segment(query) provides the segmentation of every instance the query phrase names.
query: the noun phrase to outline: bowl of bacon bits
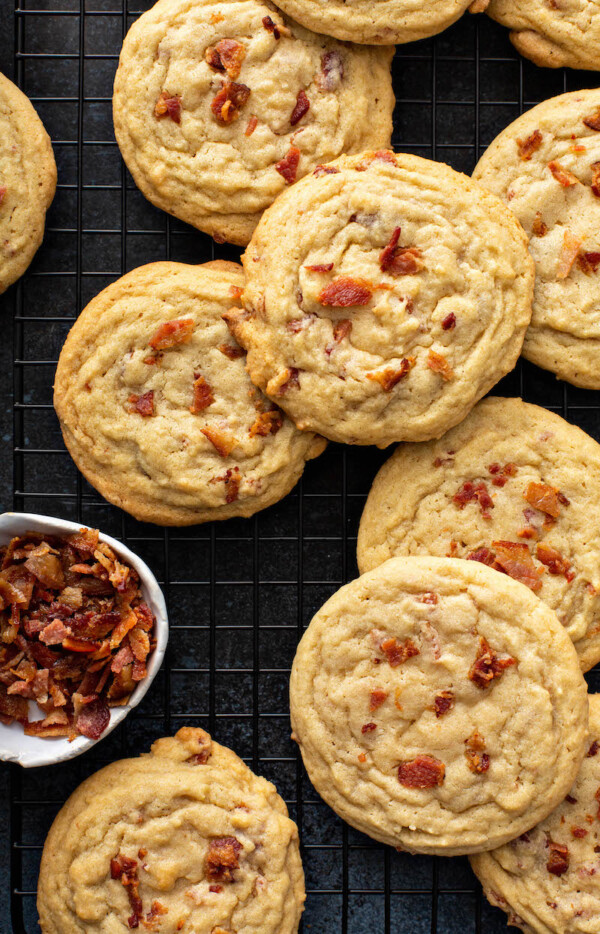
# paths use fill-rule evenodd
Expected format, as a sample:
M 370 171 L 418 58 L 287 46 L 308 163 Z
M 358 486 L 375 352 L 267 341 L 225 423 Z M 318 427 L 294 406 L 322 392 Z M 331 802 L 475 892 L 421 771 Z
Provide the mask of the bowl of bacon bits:
M 169 633 L 165 601 L 159 586 L 148 566 L 125 546 L 109 536 L 68 521 L 30 514 L 6 513 L 0 516 L 0 759 L 16 762 L 26 767 L 46 765 L 73 758 L 110 733 L 143 698 L 161 665 Z

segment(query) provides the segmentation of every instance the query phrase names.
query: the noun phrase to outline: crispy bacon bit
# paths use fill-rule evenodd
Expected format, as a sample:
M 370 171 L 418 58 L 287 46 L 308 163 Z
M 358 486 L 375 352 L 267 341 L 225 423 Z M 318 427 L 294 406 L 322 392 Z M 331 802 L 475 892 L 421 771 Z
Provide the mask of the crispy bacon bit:
M 223 890 L 223 886 L 219 884 L 213 884 L 209 885 L 209 892 L 216 893 L 221 893 Z
M 487 485 L 484 480 L 476 484 L 470 481 L 465 481 L 457 492 L 453 496 L 452 501 L 461 511 L 470 501 L 477 501 L 479 505 L 482 516 L 487 519 L 491 518 L 489 510 L 494 508 L 494 502 L 488 491 Z
M 234 870 L 239 868 L 239 854 L 242 849 L 242 845 L 234 836 L 211 839 L 207 855 L 205 859 L 205 874 L 208 879 L 215 882 L 234 882 Z
M 220 353 L 221 352 L 231 360 L 239 359 L 245 355 L 245 350 L 237 345 L 223 344 L 219 346 Z
M 215 399 L 212 389 L 200 373 L 194 373 L 193 394 L 193 402 L 189 409 L 192 414 L 197 414 L 199 413 L 214 403 Z
M 419 755 L 415 759 L 401 763 L 398 767 L 398 780 L 405 788 L 431 788 L 443 784 L 445 773 L 445 766 L 443 762 L 429 755 Z
M 566 188 L 571 187 L 578 183 L 579 179 L 575 175 L 565 168 L 557 161 L 553 161 L 548 164 L 548 168 L 553 176 L 560 185 Z
M 569 869 L 569 852 L 568 847 L 554 842 L 548 837 L 546 842 L 546 846 L 549 850 L 549 857 L 546 865 L 547 869 L 551 874 L 559 876 L 564 874 Z
M 398 243 L 401 233 L 401 227 L 396 227 L 393 232 L 387 245 L 380 254 L 379 263 L 381 270 L 394 276 L 407 275 L 414 275 L 423 268 L 422 253 L 417 247 L 399 247 Z
M 529 161 L 534 153 L 541 148 L 543 137 L 539 129 L 535 129 L 525 140 L 517 139 L 517 145 L 520 158 L 525 161 Z
M 371 299 L 373 288 L 372 284 L 366 280 L 347 276 L 338 276 L 323 288 L 318 296 L 318 300 L 321 305 L 329 307 L 350 307 L 367 305 Z
M 598 740 L 594 740 L 590 746 L 587 753 L 587 757 L 595 757 L 600 749 L 600 744 Z
M 484 547 L 482 547 L 472 552 L 467 555 L 467 560 L 473 560 L 491 567 L 495 566 L 495 553 L 489 549 Z
M 330 356 L 336 344 L 338 344 L 351 333 L 352 327 L 352 322 L 348 319 L 340 319 L 333 324 L 333 338 L 334 344 L 326 347 L 325 351 L 328 356 Z
M 573 827 L 572 826 L 571 831 L 572 835 L 576 838 L 582 839 L 586 837 L 589 831 L 583 828 Z
M 310 102 L 306 94 L 302 88 L 298 93 L 296 103 L 290 117 L 290 124 L 293 126 L 297 125 L 305 114 L 310 110 Z
M 181 318 L 162 323 L 148 342 L 149 346 L 154 350 L 159 351 L 164 351 L 170 349 L 179 344 L 187 343 L 191 340 L 194 329 L 194 321 L 190 318 Z
M 264 27 L 268 32 L 272 33 L 275 39 L 277 40 L 282 36 L 288 37 L 292 35 L 287 26 L 275 24 L 271 17 L 267 15 L 268 16 L 263 17 L 262 22 Z
M 556 277 L 560 280 L 567 278 L 575 261 L 578 257 L 579 251 L 583 241 L 579 238 L 573 236 L 569 230 L 565 230 L 563 237 L 563 241 L 557 267 Z
M 595 113 L 588 116 L 583 119 L 584 124 L 591 129 L 596 131 L 600 131 L 600 108 Z
M 150 417 L 154 415 L 154 391 L 150 390 L 142 395 L 131 394 L 128 398 L 131 412 L 136 412 L 143 417 Z
M 455 700 L 455 696 L 453 692 L 449 690 L 443 690 L 434 697 L 434 709 L 436 718 L 439 718 L 449 711 L 454 706 Z
M 246 54 L 246 50 L 243 44 L 233 39 L 224 38 L 218 43 L 216 47 L 208 47 L 205 53 L 205 59 L 211 68 L 222 73 L 227 72 L 229 78 L 233 79 L 237 78 L 240 72 L 242 63 Z
M 0 205 L 3 203 L 5 196 L 7 192 L 7 187 L 5 186 L 0 186 Z
M 376 723 L 372 722 L 363 725 L 361 729 L 362 734 L 366 734 L 366 733 L 374 731 L 377 727 Z
M 536 569 L 527 544 L 508 541 L 494 541 L 491 545 L 495 551 L 495 563 L 494 567 L 525 584 L 533 591 L 539 590 L 541 586 L 540 577 L 544 569 Z
M 487 688 L 494 679 L 500 678 L 506 669 L 516 664 L 516 659 L 510 656 L 499 657 L 495 650 L 491 648 L 487 641 L 484 637 L 480 637 L 480 643 L 476 658 L 469 671 L 468 677 L 481 689 Z
M 255 421 L 249 430 L 250 437 L 260 436 L 265 437 L 271 434 L 275 434 L 279 431 L 283 424 L 283 417 L 280 409 L 274 409 L 258 414 Z
M 395 637 L 389 637 L 380 643 L 380 649 L 386 657 L 388 662 L 392 668 L 398 667 L 409 659 L 420 654 L 419 649 L 409 637 L 403 642 L 399 643 Z
M 572 582 L 576 574 L 572 571 L 570 562 L 566 559 L 555 549 L 547 544 L 541 542 L 537 544 L 536 553 L 538 560 L 547 567 L 550 574 L 564 576 L 568 582 Z
M 437 605 L 439 601 L 438 594 L 431 592 L 425 592 L 422 596 L 418 598 L 421 603 L 428 605 Z
M 451 330 L 455 328 L 456 324 L 456 315 L 451 312 L 443 319 L 441 324 L 443 330 Z
M 83 709 L 77 717 L 75 723 L 76 727 L 80 733 L 90 739 L 97 740 L 102 734 L 110 722 L 110 712 L 107 704 L 105 700 L 100 698 L 96 698 L 85 705 Z
M 227 81 L 217 93 L 211 104 L 211 110 L 217 122 L 222 125 L 228 125 L 238 118 L 240 112 L 247 102 L 251 93 L 250 89 L 246 85 L 237 83 L 232 81 Z
M 304 268 L 309 271 L 322 273 L 331 271 L 334 265 L 333 262 L 328 263 L 311 265 L 305 265 Z
M 228 469 L 224 478 L 225 491 L 226 495 L 225 500 L 228 505 L 236 501 L 239 497 L 239 490 L 241 482 L 241 478 L 239 474 L 239 469 L 236 465 L 236 467 Z
M 256 128 L 258 124 L 258 119 L 253 113 L 249 119 L 244 134 L 247 137 L 251 136 Z
M 449 381 L 453 379 L 454 375 L 454 371 L 444 356 L 432 350 L 429 350 L 427 360 L 427 364 L 428 368 L 435 372 L 440 374 L 445 381 Z
M 300 150 L 296 147 L 292 145 L 284 158 L 275 164 L 274 168 L 284 179 L 287 185 L 295 183 L 300 157 Z
M 593 194 L 597 197 L 600 197 L 600 162 L 596 162 L 591 165 L 592 175 L 591 189 Z
M 541 212 L 537 211 L 535 216 L 532 227 L 532 231 L 535 236 L 540 237 L 545 236 L 548 231 L 548 228 L 544 221 L 543 221 Z
M 290 389 L 295 388 L 299 388 L 300 384 L 299 379 L 299 369 L 295 367 L 290 367 L 283 371 L 276 377 L 274 382 L 269 383 L 269 392 L 278 396 L 284 395 Z
M 465 741 L 466 749 L 465 754 L 469 769 L 474 773 L 481 774 L 489 770 L 490 762 L 490 756 L 484 752 L 485 748 L 485 742 L 482 736 L 476 731 Z
M 589 275 L 597 272 L 600 265 L 600 252 L 585 252 L 579 254 L 577 258 L 577 262 L 580 269 L 587 275 Z
M 405 378 L 416 363 L 416 359 L 413 355 L 402 360 L 399 369 L 386 368 L 385 370 L 370 373 L 366 373 L 366 378 L 372 381 L 379 382 L 385 392 L 390 392 L 398 382 Z
M 340 86 L 344 76 L 344 66 L 342 57 L 338 51 L 333 50 L 324 53 L 321 57 L 321 73 L 317 78 L 317 82 L 320 89 L 327 92 L 336 90 Z
M 235 437 L 229 432 L 225 430 L 210 426 L 201 429 L 202 434 L 209 440 L 221 457 L 227 457 L 237 444 Z
M 384 703 L 388 696 L 388 692 L 384 691 L 380 689 L 376 689 L 370 693 L 369 706 L 370 711 L 374 712 Z
M 115 858 L 111 859 L 110 866 L 111 878 L 115 880 L 119 880 L 126 890 L 133 913 L 128 919 L 128 925 L 130 929 L 137 928 L 143 917 L 143 908 L 142 901 L 139 895 L 139 890 L 138 865 L 137 860 L 118 854 Z
M 570 503 L 566 496 L 559 490 L 547 484 L 531 481 L 524 493 L 524 497 L 529 504 L 549 516 L 555 519 L 560 516 L 560 509 L 561 505 L 568 506 Z
M 170 117 L 176 124 L 180 124 L 181 120 L 181 100 L 178 95 L 170 96 L 164 90 L 160 95 L 155 105 L 154 114 L 156 118 Z
M 358 756 L 358 761 L 364 764 L 366 761 L 367 758 L 366 755 L 367 754 L 361 753 Z
M 325 175 L 334 174 L 339 174 L 340 170 L 334 166 L 322 165 L 318 165 L 314 170 L 312 174 L 317 177 Z
M 515 464 L 509 462 L 503 466 L 497 463 L 494 463 L 488 466 L 488 470 L 492 477 L 492 484 L 498 487 L 502 487 L 507 483 L 509 478 L 517 475 L 518 469 Z
M 389 150 L 379 150 L 379 151 L 367 153 L 360 162 L 355 165 L 354 167 L 356 171 L 366 171 L 374 161 L 381 161 L 396 166 L 398 165 L 396 158 L 393 152 Z

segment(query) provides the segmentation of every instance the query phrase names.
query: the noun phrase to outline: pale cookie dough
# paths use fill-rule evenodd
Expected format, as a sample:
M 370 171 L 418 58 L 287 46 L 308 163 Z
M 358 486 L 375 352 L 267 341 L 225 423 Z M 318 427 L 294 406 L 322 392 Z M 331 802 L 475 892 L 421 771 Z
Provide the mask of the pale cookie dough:
M 462 423 L 438 441 L 427 444 L 399 446 L 375 478 L 361 520 L 358 537 L 358 563 L 361 573 L 372 569 L 393 556 L 427 554 L 480 560 L 522 581 L 553 609 L 576 646 L 583 671 L 600 661 L 600 445 L 582 431 L 547 410 L 518 399 L 489 398 L 481 402 Z
M 565 66 L 577 69 L 600 70 L 600 0 L 491 0 L 488 6 L 483 0 L 477 6 L 476 12 L 482 7 L 494 19 L 511 29 L 510 38 L 517 51 L 541 67 L 559 68 Z
M 57 171 L 50 139 L 30 101 L 9 79 L 0 73 L 0 294 L 23 274 L 30 264 L 43 239 L 46 212 L 52 202 L 56 187 Z
M 600 389 L 600 88 L 568 93 L 542 103 L 519 118 L 498 136 L 481 158 L 473 174 L 476 180 L 508 203 L 530 238 L 530 250 L 536 265 L 535 293 L 532 320 L 523 345 L 523 356 L 579 387 Z
M 230 316 L 231 331 L 247 350 L 250 378 L 285 410 L 300 428 L 317 431 L 330 439 L 346 443 L 386 445 L 399 440 L 427 440 L 440 435 L 464 418 L 473 405 L 515 364 L 531 314 L 533 267 L 522 228 L 501 201 L 446 165 L 409 155 L 381 151 L 343 158 L 316 171 L 280 197 L 264 215 L 243 258 L 246 275 L 245 312 Z
M 596 934 L 600 929 L 600 824 L 598 820 L 600 777 L 600 695 L 590 695 L 589 700 L 590 746 L 569 796 L 547 819 L 518 839 L 489 853 L 483 853 L 471 858 L 471 865 L 479 878 L 489 901 L 509 914 L 508 923 L 517 927 L 527 934 Z
M 270 3 L 263 0 L 160 0 L 134 23 L 124 42 L 114 86 L 113 111 L 116 137 L 124 159 L 139 189 L 153 204 L 216 238 L 246 245 L 262 212 L 296 179 L 344 152 L 359 152 L 369 146 L 389 146 L 394 102 L 389 65 L 394 50 L 347 46 L 310 32 L 288 20 Z
M 300 433 L 281 411 L 252 386 L 245 372 L 243 350 L 233 341 L 222 317 L 243 286 L 243 273 L 238 264 L 216 261 L 197 266 L 162 261 L 133 270 L 101 292 L 78 317 L 62 349 L 56 374 L 54 402 L 66 444 L 78 468 L 106 499 L 142 520 L 164 525 L 183 525 L 252 514 L 280 500 L 293 487 L 303 472 L 305 461 L 320 454 L 326 442 L 312 433 Z
M 125 934 L 134 928 L 172 934 L 296 934 L 305 896 L 296 825 L 289 819 L 286 806 L 271 783 L 253 773 L 232 750 L 216 744 L 204 730 L 184 727 L 173 737 L 156 740 L 150 754 L 114 762 L 91 776 L 73 793 L 56 818 L 45 842 L 38 886 L 38 908 L 42 934 Z
M 324 33 L 340 39 L 354 42 L 387 45 L 414 41 L 438 34 L 455 22 L 471 4 L 472 0 L 278 0 L 278 6 L 299 22 L 318 33 Z
M 314 617 L 300 643 L 293 665 L 290 688 L 292 725 L 310 780 L 325 800 L 349 824 L 380 841 L 415 852 L 454 855 L 488 850 L 525 832 L 549 814 L 570 789 L 587 748 L 587 690 L 573 646 L 553 612 L 525 586 L 483 565 L 451 558 L 393 558 L 339 590 Z

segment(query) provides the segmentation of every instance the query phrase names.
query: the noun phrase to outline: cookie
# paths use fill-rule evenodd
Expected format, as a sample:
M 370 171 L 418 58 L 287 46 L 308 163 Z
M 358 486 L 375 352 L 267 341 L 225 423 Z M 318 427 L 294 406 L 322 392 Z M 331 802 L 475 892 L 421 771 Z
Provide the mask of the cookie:
M 530 250 L 536 265 L 535 293 L 531 325 L 525 338 L 523 353 L 526 358 L 577 386 L 600 389 L 600 88 L 573 92 L 551 99 L 531 109 L 503 131 L 484 153 L 473 174 L 476 180 L 508 203 L 530 238 Z
M 574 648 L 554 613 L 525 586 L 481 564 L 454 559 L 414 557 L 392 559 L 337 591 L 314 617 L 300 643 L 293 666 L 290 689 L 292 725 L 309 777 L 318 792 L 345 821 L 377 840 L 415 852 L 454 855 L 490 849 L 525 832 L 549 814 L 570 789 L 587 746 L 587 693 Z
M 54 401 L 66 445 L 80 471 L 105 498 L 141 520 L 164 525 L 183 525 L 252 514 L 278 501 L 291 490 L 303 472 L 305 461 L 320 454 L 326 442 L 312 433 L 300 433 L 281 411 L 252 386 L 244 369 L 244 352 L 232 340 L 221 316 L 244 285 L 242 271 L 238 264 L 216 261 L 197 266 L 162 261 L 136 269 L 112 284 L 91 301 L 72 328 L 60 355 L 56 375 Z
M 358 536 L 358 562 L 361 573 L 372 569 L 393 556 L 416 555 L 453 556 L 483 562 L 523 582 L 552 608 L 574 643 L 584 671 L 600 661 L 600 445 L 584 432 L 545 409 L 515 399 L 487 398 L 458 426 L 441 439 L 427 444 L 399 446 L 375 478 L 362 516 Z
M 459 18 L 469 6 L 473 0 L 390 0 L 278 0 L 279 7 L 307 28 L 347 41 L 385 45 L 406 43 L 435 35 L 447 28 Z
M 7 78 L 0 73 L 0 294 L 21 276 L 29 266 L 43 239 L 46 212 L 52 202 L 56 187 L 57 171 L 50 139 L 29 99 Z
M 600 929 L 600 835 L 598 822 L 600 773 L 600 695 L 590 695 L 589 702 L 590 745 L 570 794 L 542 823 L 516 840 L 491 852 L 471 857 L 471 865 L 479 878 L 491 903 L 503 909 L 509 916 L 508 923 L 529 934 L 594 934 Z
M 230 934 L 259 931 L 263 934 L 296 934 L 304 900 L 304 883 L 296 825 L 289 819 L 286 806 L 271 783 L 253 773 L 233 751 L 214 742 L 204 730 L 184 727 L 172 738 L 157 739 L 149 754 L 114 762 L 91 776 L 73 793 L 53 823 L 44 846 L 38 886 L 38 909 L 42 934 L 97 934 L 127 932 L 133 927 L 168 934 L 191 931 L 195 934 Z
M 516 362 L 531 313 L 533 266 L 522 229 L 501 201 L 447 166 L 410 155 L 381 151 L 343 158 L 319 169 L 282 195 L 264 215 L 243 258 L 246 277 L 243 312 L 233 312 L 229 319 L 233 334 L 248 351 L 248 370 L 254 383 L 281 406 L 302 430 L 313 430 L 337 442 L 385 445 L 398 440 L 426 440 L 440 435 L 464 418 L 470 409 Z
M 310 32 L 283 17 L 271 3 L 260 0 L 200 0 L 192 5 L 184 0 L 161 0 L 135 22 L 124 41 L 114 87 L 113 110 L 116 137 L 123 157 L 139 189 L 154 205 L 220 240 L 246 245 L 263 210 L 297 179 L 344 152 L 359 152 L 368 146 L 389 146 L 394 102 L 390 71 L 392 50 L 348 46 Z
M 484 9 L 495 20 L 511 29 L 510 38 L 517 51 L 540 67 L 558 68 L 564 66 L 577 69 L 600 70 L 600 0 L 498 0 L 491 0 L 488 5 L 480 0 L 477 11 Z

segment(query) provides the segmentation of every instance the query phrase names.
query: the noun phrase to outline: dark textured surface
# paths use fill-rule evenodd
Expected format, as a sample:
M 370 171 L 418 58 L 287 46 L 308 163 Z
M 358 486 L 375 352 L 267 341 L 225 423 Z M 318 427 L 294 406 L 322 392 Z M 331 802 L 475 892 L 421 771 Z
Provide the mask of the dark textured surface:
M 308 467 L 303 483 L 281 503 L 251 520 L 168 532 L 140 524 L 109 506 L 81 479 L 65 451 L 51 403 L 54 365 L 69 325 L 89 298 L 125 271 L 145 262 L 167 258 L 195 262 L 217 257 L 236 259 L 240 251 L 213 241 L 158 212 L 136 191 L 122 164 L 112 133 L 110 94 L 122 34 L 139 7 L 132 4 L 125 18 L 120 0 L 88 0 L 82 20 L 78 0 L 26 0 L 30 11 L 17 14 L 18 59 L 13 59 L 14 7 L 1 0 L 0 61 L 8 76 L 14 71 L 22 88 L 30 95 L 54 140 L 60 188 L 49 215 L 46 239 L 27 276 L 0 300 L 5 360 L 16 355 L 15 508 L 73 518 L 121 537 L 148 562 L 163 582 L 170 609 L 171 639 L 167 662 L 140 709 L 92 752 L 63 766 L 12 772 L 14 933 L 36 931 L 34 896 L 41 846 L 54 814 L 77 784 L 106 761 L 146 750 L 152 740 L 186 723 L 203 725 L 276 783 L 301 827 L 308 892 L 304 929 L 315 934 L 406 932 L 413 934 L 498 934 L 505 929 L 505 915 L 488 907 L 466 861 L 411 857 L 376 845 L 343 824 L 317 797 L 305 777 L 289 737 L 287 678 L 300 632 L 315 611 L 340 584 L 356 575 L 355 538 L 361 509 L 372 478 L 386 456 L 375 449 L 344 449 L 335 445 Z M 479 153 L 521 109 L 561 91 L 594 83 L 589 74 L 542 71 L 516 57 L 504 30 L 486 19 L 467 17 L 438 39 L 401 49 L 395 63 L 396 147 L 445 161 L 470 172 Z M 531 366 L 520 364 L 499 389 L 551 407 L 600 438 L 600 413 L 594 393 L 571 389 Z M 0 459 L 0 503 L 12 504 L 12 371 L 0 367 L 0 424 L 5 456 Z M 5 825 L 9 769 L 0 767 L 0 831 Z M 8 882 L 0 893 L 0 931 L 8 930 Z M 8 844 L 1 840 L 0 873 L 7 873 Z

